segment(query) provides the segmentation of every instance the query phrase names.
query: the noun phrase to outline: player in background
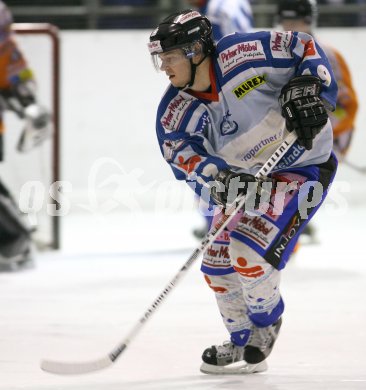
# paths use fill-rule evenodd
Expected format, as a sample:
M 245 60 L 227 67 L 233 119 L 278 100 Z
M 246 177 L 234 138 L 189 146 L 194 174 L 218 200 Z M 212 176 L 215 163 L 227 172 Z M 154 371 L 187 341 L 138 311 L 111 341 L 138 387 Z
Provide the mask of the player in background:
M 250 2 L 247 0 L 186 0 L 189 5 L 198 8 L 199 12 L 205 15 L 211 21 L 213 32 L 213 37 L 216 42 L 224 36 L 236 32 L 246 33 L 251 31 L 253 27 L 253 16 Z
M 245 33 L 250 32 L 253 28 L 254 21 L 251 6 L 249 0 L 187 0 L 187 3 L 192 6 L 198 8 L 199 12 L 207 17 L 210 21 L 212 25 L 213 35 L 215 42 L 219 41 L 224 36 L 236 32 Z M 193 234 L 196 238 L 201 239 L 207 234 L 209 227 L 209 221 L 205 221 L 203 227 L 196 228 L 193 230 Z
M 1 163 L 6 158 L 4 147 L 5 130 L 3 120 L 4 110 L 11 110 L 24 121 L 24 127 L 17 146 L 18 152 L 25 152 L 40 144 L 45 139 L 49 137 L 52 131 L 51 116 L 49 112 L 37 103 L 34 80 L 32 72 L 29 68 L 11 33 L 12 16 L 8 7 L 0 0 L 0 270 L 13 270 L 32 262 L 31 257 L 31 233 L 29 228 L 25 223 L 15 201 L 1 179 Z M 5 151 L 11 153 L 16 151 Z
M 350 71 L 344 58 L 338 50 L 331 46 L 322 42 L 322 46 L 328 58 L 333 70 L 338 86 L 338 92 L 336 108 L 329 116 L 332 124 L 334 140 L 333 147 L 339 161 L 342 161 L 346 155 L 351 142 L 355 126 L 355 122 L 358 106 L 358 99 L 352 83 L 352 79 Z M 278 3 L 276 23 L 281 26 L 284 31 L 301 31 L 313 36 L 317 21 L 317 5 L 316 0 L 280 0 Z M 316 234 L 313 225 L 308 225 L 303 234 L 309 237 L 311 242 L 316 241 Z
M 322 203 L 335 174 L 337 161 L 332 149 L 332 130 L 327 111 L 335 109 L 337 86 L 330 65 L 323 51 L 310 35 L 299 32 L 276 32 L 266 31 L 243 34 L 237 33 L 226 36 L 215 45 L 209 20 L 197 11 L 188 10 L 168 16 L 151 34 L 148 47 L 156 69 L 165 72 L 170 82 L 159 104 L 156 123 L 157 138 L 163 155 L 178 180 L 184 180 L 208 206 L 206 212 L 215 220 L 228 204 L 235 200 L 238 194 L 246 194 L 248 188 L 257 185 L 257 195 L 249 198 L 244 207 L 204 253 L 201 269 L 208 285 L 214 292 L 221 317 L 231 340 L 208 348 L 203 351 L 201 372 L 214 374 L 247 373 L 263 371 L 267 368 L 266 359 L 271 352 L 280 330 L 285 305 L 280 292 L 280 277 L 301 232 Z M 254 176 L 285 138 L 289 131 L 295 131 L 299 138 L 273 170 L 265 182 L 258 182 Z M 281 208 L 276 206 L 276 199 L 282 199 Z M 309 200 L 317 201 L 312 205 L 307 205 Z

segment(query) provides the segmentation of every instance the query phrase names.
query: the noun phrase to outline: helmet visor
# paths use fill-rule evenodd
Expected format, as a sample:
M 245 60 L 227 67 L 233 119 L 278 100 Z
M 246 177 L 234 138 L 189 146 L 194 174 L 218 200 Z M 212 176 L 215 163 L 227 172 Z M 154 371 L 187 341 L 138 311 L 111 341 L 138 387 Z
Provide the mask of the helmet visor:
M 152 54 L 151 57 L 153 62 L 154 68 L 158 71 L 164 71 L 168 67 L 173 67 L 181 64 L 187 61 L 192 56 L 179 49 L 168 51 L 168 52 Z

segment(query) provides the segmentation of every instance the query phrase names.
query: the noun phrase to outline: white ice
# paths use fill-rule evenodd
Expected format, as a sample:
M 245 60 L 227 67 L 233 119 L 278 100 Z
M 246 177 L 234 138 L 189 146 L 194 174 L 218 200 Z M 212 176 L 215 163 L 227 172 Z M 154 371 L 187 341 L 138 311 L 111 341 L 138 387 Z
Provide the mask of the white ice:
M 269 359 L 269 371 L 247 376 L 207 376 L 199 372 L 201 354 L 204 348 L 227 338 L 211 292 L 203 280 L 198 261 L 112 367 L 98 373 L 71 377 L 54 376 L 41 371 L 38 364 L 42 358 L 70 361 L 80 361 L 103 357 L 120 342 L 186 260 L 197 244 L 190 231 L 202 221 L 196 212 L 133 215 L 124 213 L 107 218 L 65 217 L 63 224 L 63 248 L 60 252 L 39 254 L 34 268 L 20 272 L 0 274 L 0 390 L 110 390 L 241 389 L 269 390 L 366 389 L 365 347 L 366 343 L 366 267 L 364 251 L 366 207 L 362 205 L 363 195 L 359 194 L 347 210 L 341 210 L 330 203 L 319 212 L 314 221 L 320 243 L 316 245 L 303 245 L 283 272 L 282 291 L 286 306 L 281 334 Z

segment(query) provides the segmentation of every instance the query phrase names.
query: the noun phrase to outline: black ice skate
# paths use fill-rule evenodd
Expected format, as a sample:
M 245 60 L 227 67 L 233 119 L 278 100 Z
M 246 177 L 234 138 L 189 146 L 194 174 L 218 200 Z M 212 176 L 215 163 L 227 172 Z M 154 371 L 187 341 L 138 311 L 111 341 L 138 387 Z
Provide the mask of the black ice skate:
M 247 363 L 253 364 L 257 364 L 266 361 L 264 360 L 268 357 L 272 350 L 279 333 L 282 324 L 282 320 L 280 317 L 275 323 L 268 327 L 260 328 L 254 327 L 252 334 L 247 344 L 244 349 L 244 358 Z
M 223 345 L 217 346 L 212 346 L 204 351 L 202 357 L 203 362 L 200 368 L 200 371 L 207 374 L 247 374 L 265 371 L 267 368 L 267 363 L 263 361 L 253 364 L 249 364 L 244 359 L 245 348 L 237 346 L 230 342 L 224 342 Z

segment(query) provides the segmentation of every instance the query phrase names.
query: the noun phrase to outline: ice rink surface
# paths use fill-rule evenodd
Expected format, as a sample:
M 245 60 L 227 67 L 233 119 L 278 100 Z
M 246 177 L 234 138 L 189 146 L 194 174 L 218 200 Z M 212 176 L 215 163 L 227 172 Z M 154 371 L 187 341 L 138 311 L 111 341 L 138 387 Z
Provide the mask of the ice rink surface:
M 132 327 L 187 259 L 197 244 L 191 233 L 192 228 L 200 224 L 201 218 L 193 212 L 126 215 L 88 218 L 65 217 L 63 224 L 63 248 L 61 252 L 39 254 L 34 268 L 18 272 L 0 274 L 0 390 L 176 390 L 181 389 L 254 390 L 316 390 L 320 389 L 345 390 L 366 389 L 366 257 L 364 252 L 366 208 L 355 200 L 348 210 L 338 211 L 330 206 L 322 209 L 314 220 L 319 244 L 302 245 L 283 273 L 282 292 L 286 306 L 281 334 L 268 361 L 268 372 L 246 376 L 209 376 L 199 373 L 201 352 L 211 344 L 220 343 L 227 338 L 211 292 L 203 280 L 198 261 L 113 366 L 101 372 L 80 376 L 64 377 L 47 374 L 40 370 L 39 363 L 42 358 L 70 361 L 81 361 L 103 357 L 122 341 Z

